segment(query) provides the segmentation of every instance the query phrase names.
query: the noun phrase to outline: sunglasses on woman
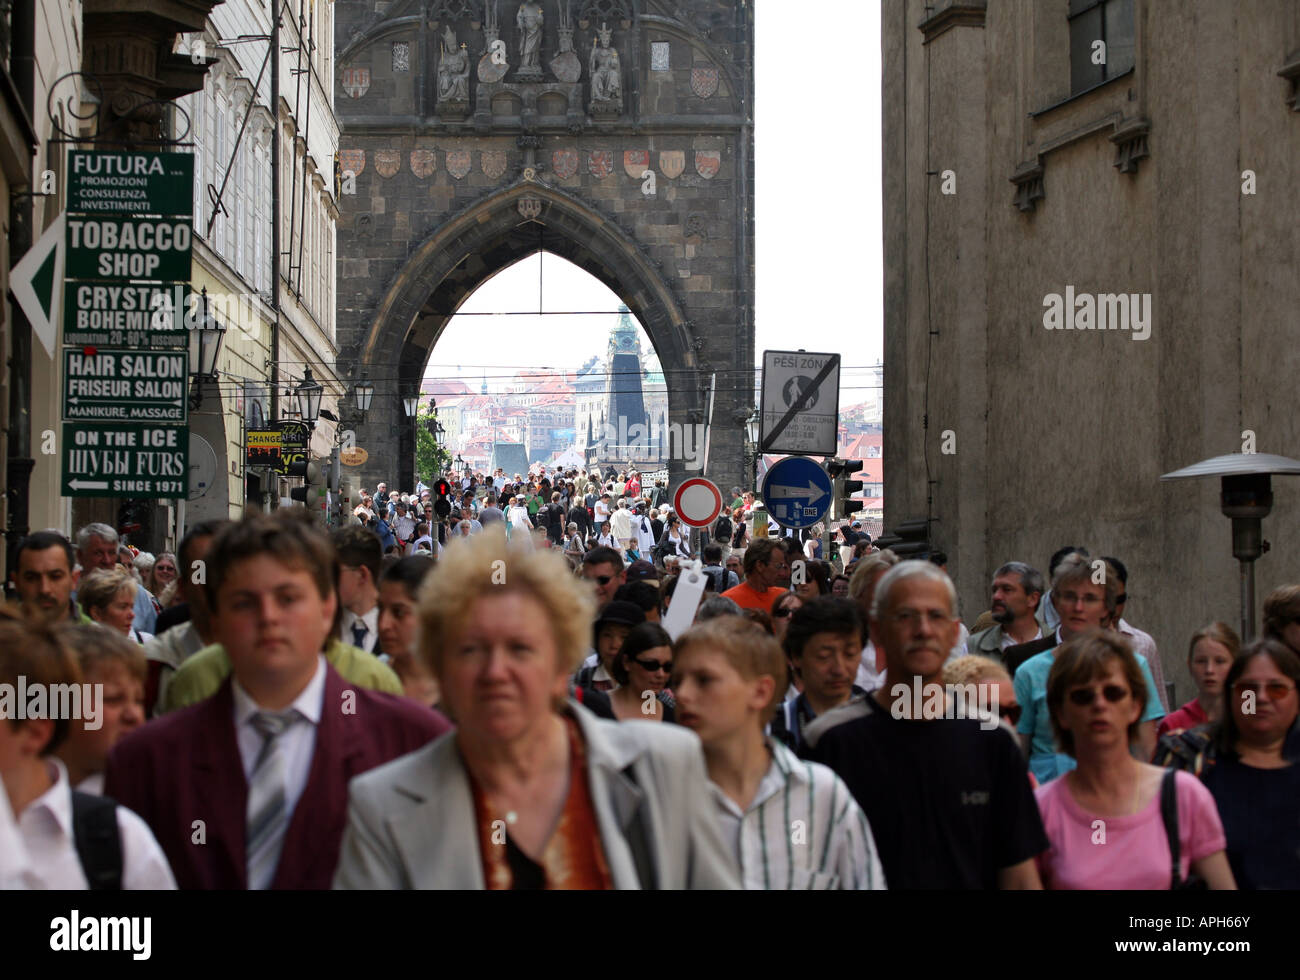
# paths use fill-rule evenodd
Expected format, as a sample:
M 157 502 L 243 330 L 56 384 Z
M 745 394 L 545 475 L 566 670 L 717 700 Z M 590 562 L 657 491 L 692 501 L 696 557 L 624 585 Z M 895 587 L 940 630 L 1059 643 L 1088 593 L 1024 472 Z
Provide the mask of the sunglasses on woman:
M 1249 691 L 1258 695 L 1262 691 L 1271 701 L 1278 701 L 1283 699 L 1293 690 L 1294 686 L 1278 680 L 1263 682 L 1238 681 L 1233 686 L 1234 693 L 1240 698 L 1245 692 Z
M 776 618 L 784 618 L 792 616 L 794 609 L 790 607 L 783 607 L 775 611 L 771 614 Z
M 1097 693 L 1101 694 L 1106 701 L 1113 704 L 1124 700 L 1129 694 L 1128 688 L 1118 685 L 1105 685 L 1099 692 L 1094 688 L 1080 688 L 1072 690 L 1067 694 L 1071 703 L 1077 706 L 1088 706 L 1094 703 Z
M 671 673 L 672 667 L 672 661 L 670 660 L 661 662 L 652 660 L 644 660 L 637 658 L 633 658 L 636 663 L 643 669 L 651 673 L 661 670 L 667 673 Z

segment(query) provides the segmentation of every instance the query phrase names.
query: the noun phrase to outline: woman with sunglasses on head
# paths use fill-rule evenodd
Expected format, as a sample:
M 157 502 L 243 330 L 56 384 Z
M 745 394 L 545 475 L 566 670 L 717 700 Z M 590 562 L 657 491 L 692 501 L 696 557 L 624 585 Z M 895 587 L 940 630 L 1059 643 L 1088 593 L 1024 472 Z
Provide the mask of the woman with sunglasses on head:
M 1084 631 L 1059 646 L 1047 680 L 1046 702 L 1058 744 L 1078 765 L 1034 791 L 1051 846 L 1036 859 L 1045 889 L 1092 889 L 1157 890 L 1180 887 L 1193 872 L 1214 890 L 1236 888 L 1226 854 L 1223 827 L 1212 796 L 1193 776 L 1138 761 L 1129 752 L 1145 710 L 1148 694 L 1143 673 L 1125 636 L 1096 629 Z
M 1234 663 L 1225 680 L 1227 703 L 1223 718 L 1214 731 L 1211 763 L 1203 766 L 1202 780 L 1217 804 L 1227 838 L 1227 855 L 1234 876 L 1242 889 L 1300 889 L 1300 764 L 1300 725 L 1296 724 L 1300 708 L 1300 659 L 1288 646 L 1269 637 L 1247 645 Z
M 658 623 L 648 622 L 633 627 L 628 633 L 611 667 L 611 673 L 619 686 L 608 695 L 614 716 L 618 721 L 675 721 L 674 710 L 666 690 L 672 667 L 672 638 Z

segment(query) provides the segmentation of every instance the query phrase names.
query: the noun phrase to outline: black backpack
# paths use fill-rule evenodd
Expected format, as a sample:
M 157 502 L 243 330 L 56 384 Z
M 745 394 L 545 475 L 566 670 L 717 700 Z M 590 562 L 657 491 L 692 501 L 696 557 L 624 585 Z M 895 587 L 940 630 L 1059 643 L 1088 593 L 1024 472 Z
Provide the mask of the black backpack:
M 120 891 L 122 886 L 123 859 L 116 813 L 117 803 L 109 798 L 72 790 L 73 827 L 75 848 L 91 891 Z
M 715 527 L 713 535 L 713 539 L 719 541 L 729 541 L 733 532 L 733 526 L 731 521 L 728 517 L 724 516 L 719 518 Z

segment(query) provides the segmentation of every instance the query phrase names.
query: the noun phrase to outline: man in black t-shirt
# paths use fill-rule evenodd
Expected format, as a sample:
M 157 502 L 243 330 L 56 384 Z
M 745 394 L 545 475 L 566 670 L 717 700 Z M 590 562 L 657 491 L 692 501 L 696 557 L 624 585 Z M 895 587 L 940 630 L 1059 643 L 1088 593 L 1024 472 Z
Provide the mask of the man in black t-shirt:
M 804 730 L 804 756 L 829 766 L 845 781 L 869 820 L 890 889 L 1034 889 L 1042 886 L 1032 858 L 1049 847 L 1030 785 L 1024 756 L 1007 728 L 953 711 L 953 699 L 933 700 L 932 685 L 942 685 L 942 667 L 959 634 L 953 586 L 944 572 L 929 562 L 907 561 L 896 565 L 879 581 L 869 626 L 874 643 L 886 652 L 887 683 L 873 694 L 821 715 Z M 941 718 L 932 717 L 931 705 L 944 705 Z

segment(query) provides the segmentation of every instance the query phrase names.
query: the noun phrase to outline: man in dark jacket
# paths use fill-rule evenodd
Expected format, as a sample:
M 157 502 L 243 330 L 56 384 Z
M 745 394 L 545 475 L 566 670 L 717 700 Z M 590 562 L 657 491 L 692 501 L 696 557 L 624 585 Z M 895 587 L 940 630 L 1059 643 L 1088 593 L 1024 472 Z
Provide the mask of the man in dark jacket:
M 562 545 L 564 540 L 565 518 L 565 510 L 560 501 L 560 495 L 558 491 L 553 491 L 550 496 L 550 503 L 539 513 L 539 517 L 546 528 L 549 539 L 556 545 Z

